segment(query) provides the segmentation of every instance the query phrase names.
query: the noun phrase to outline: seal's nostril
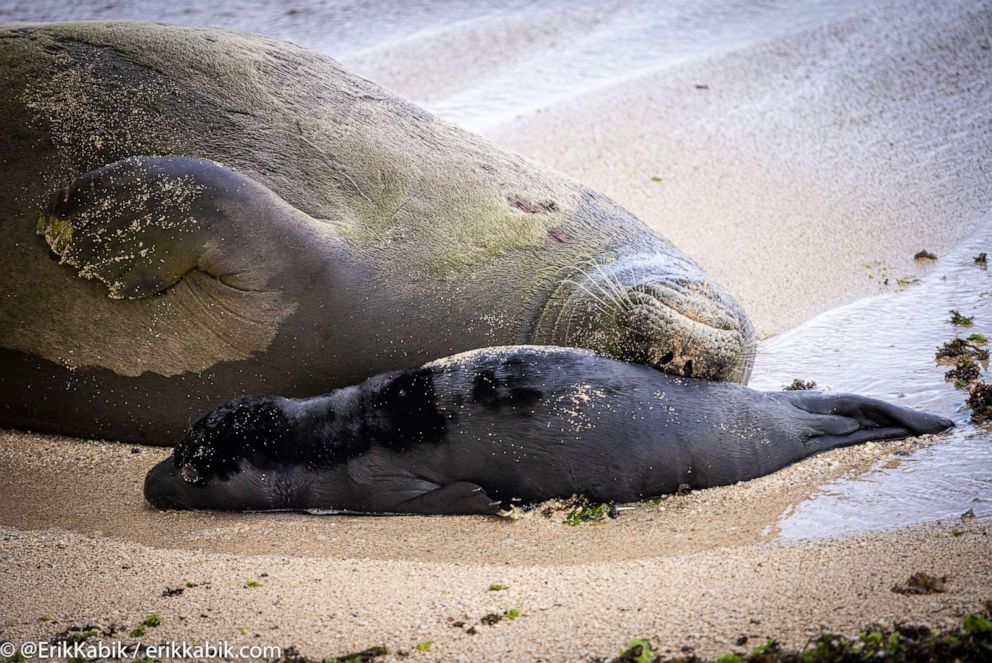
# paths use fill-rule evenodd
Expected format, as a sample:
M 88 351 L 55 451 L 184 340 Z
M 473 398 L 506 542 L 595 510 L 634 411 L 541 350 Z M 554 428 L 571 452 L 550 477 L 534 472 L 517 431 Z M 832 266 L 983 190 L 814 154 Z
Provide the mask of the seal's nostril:
M 674 358 L 674 351 L 669 351 L 659 360 L 658 365 L 665 365 L 671 362 Z
M 684 364 L 682 372 L 684 376 L 688 377 L 692 377 L 693 367 L 693 360 L 689 360 Z

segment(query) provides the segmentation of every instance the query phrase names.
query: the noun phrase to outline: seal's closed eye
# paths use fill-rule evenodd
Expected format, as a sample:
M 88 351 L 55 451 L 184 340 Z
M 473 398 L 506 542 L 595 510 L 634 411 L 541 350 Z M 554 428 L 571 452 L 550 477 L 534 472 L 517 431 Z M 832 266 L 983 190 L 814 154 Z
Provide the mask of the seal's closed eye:
M 194 467 L 187 465 L 181 468 L 180 474 L 183 480 L 189 483 L 198 483 L 202 479 L 199 473 Z

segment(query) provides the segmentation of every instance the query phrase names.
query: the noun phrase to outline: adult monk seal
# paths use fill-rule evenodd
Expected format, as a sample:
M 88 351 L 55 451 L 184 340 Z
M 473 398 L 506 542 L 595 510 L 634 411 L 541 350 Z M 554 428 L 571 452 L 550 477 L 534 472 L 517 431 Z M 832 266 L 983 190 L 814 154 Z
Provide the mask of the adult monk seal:
M 473 351 L 404 371 L 392 372 L 310 399 L 244 397 L 221 406 L 196 423 L 171 456 L 148 472 L 144 489 L 146 499 L 156 507 L 240 510 L 330 509 L 363 513 L 497 514 L 513 500 L 529 503 L 579 493 L 597 501 L 629 502 L 676 491 L 681 484 L 700 489 L 755 478 L 821 451 L 861 442 L 943 431 L 953 424 L 948 419 L 861 396 L 812 392 L 760 392 L 732 383 L 683 378 L 574 349 L 517 346 Z
M 131 23 L 83 23 L 0 27 L 0 426 L 172 445 L 196 417 L 245 392 L 309 395 L 471 348 L 517 343 L 573 345 L 685 375 L 746 381 L 753 358 L 752 330 L 741 308 L 678 249 L 613 202 L 570 179 L 443 122 L 314 52 L 267 38 L 211 29 Z

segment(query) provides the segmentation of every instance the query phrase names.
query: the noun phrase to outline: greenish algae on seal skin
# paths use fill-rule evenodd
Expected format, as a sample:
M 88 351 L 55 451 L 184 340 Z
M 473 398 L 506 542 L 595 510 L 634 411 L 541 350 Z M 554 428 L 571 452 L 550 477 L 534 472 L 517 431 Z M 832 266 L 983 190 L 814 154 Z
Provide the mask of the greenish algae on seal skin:
M 314 398 L 244 397 L 221 406 L 196 423 L 171 456 L 151 469 L 143 486 L 147 501 L 159 508 L 242 510 L 333 510 L 365 513 L 500 514 L 516 501 L 527 504 L 580 493 L 597 502 L 630 502 L 676 491 L 681 485 L 702 489 L 755 478 L 822 451 L 867 441 L 941 432 L 953 423 L 942 417 L 856 395 L 813 392 L 758 392 L 736 384 L 672 376 L 649 367 L 614 360 L 576 349 L 518 346 L 472 351 L 404 371 L 395 371 Z
M 746 381 L 753 358 L 752 329 L 740 307 L 680 251 L 613 202 L 568 178 L 445 123 L 317 54 L 277 40 L 218 30 L 133 23 L 0 25 L 0 426 L 173 445 L 192 420 L 232 397 L 247 393 L 311 394 L 464 350 L 514 342 L 580 346 L 682 375 Z

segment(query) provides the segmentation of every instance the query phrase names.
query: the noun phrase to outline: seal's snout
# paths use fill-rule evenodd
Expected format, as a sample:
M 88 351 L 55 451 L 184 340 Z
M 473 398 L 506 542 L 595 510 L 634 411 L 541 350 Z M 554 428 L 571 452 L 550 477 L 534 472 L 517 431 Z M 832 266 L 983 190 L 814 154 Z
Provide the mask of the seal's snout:
M 697 272 L 674 269 L 670 266 L 647 259 L 583 270 L 582 278 L 573 280 L 574 287 L 541 318 L 535 342 L 587 348 L 622 360 L 651 365 L 671 374 L 747 383 L 754 360 L 755 344 L 753 326 L 735 300 Z
M 172 457 L 160 462 L 151 469 L 146 476 L 144 484 L 144 498 L 151 506 L 161 509 L 189 509 L 193 507 L 185 498 L 185 494 L 188 490 Z
M 734 301 L 711 283 L 683 278 L 651 281 L 629 286 L 624 290 L 625 305 L 617 320 L 621 337 L 620 351 L 624 358 L 635 358 L 666 371 L 680 375 L 745 382 L 749 376 L 754 352 L 753 327 Z

